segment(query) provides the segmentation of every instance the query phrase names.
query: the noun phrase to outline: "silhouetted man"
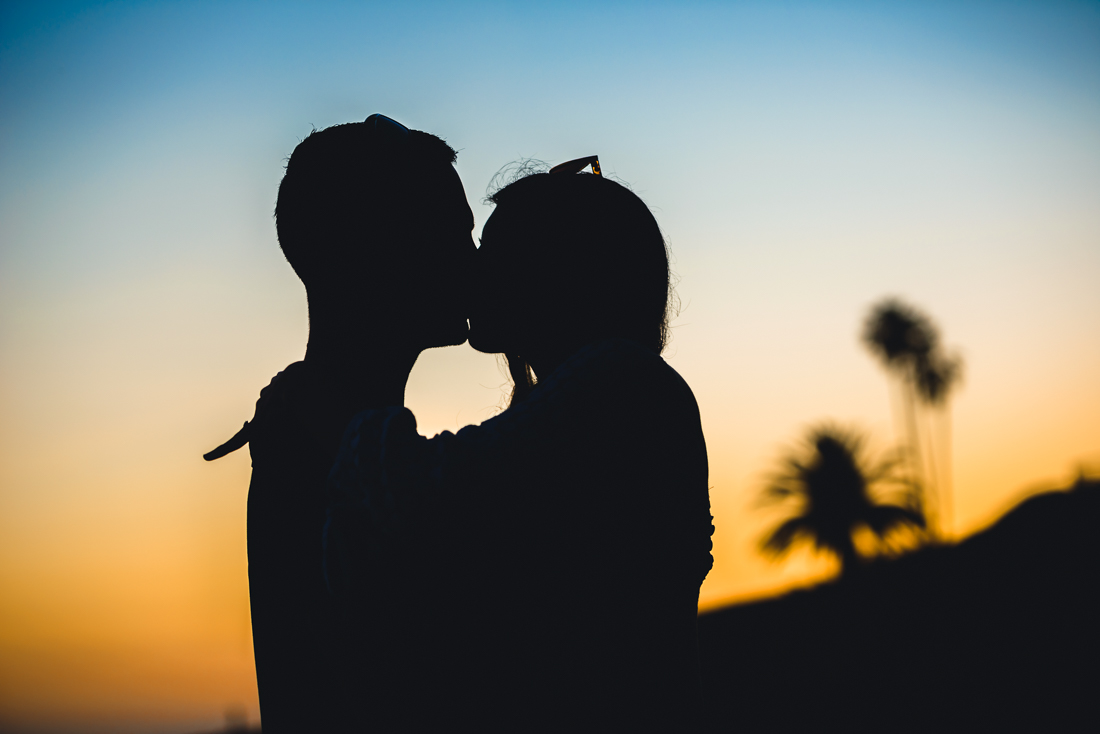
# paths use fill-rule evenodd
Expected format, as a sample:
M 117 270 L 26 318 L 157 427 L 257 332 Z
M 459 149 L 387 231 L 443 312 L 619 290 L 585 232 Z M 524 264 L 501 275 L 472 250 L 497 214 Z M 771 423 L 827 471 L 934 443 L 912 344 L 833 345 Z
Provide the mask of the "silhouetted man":
M 279 189 L 276 211 L 278 241 L 287 259 L 306 287 L 309 310 L 309 340 L 304 360 L 288 367 L 258 405 L 256 416 L 234 438 L 205 457 L 211 461 L 249 442 L 254 467 L 248 497 L 248 559 L 254 647 L 264 733 L 355 730 L 371 724 L 389 726 L 394 706 L 404 706 L 391 685 L 395 661 L 420 659 L 407 648 L 415 632 L 399 604 L 408 598 L 400 589 L 379 587 L 379 598 L 388 605 L 376 613 L 341 619 L 326 589 L 322 560 L 325 486 L 339 438 L 349 419 L 365 408 L 402 405 L 407 378 L 420 352 L 427 348 L 464 343 L 468 331 L 460 292 L 473 253 L 472 214 L 453 163 L 457 154 L 438 137 L 407 129 L 382 115 L 373 115 L 364 122 L 340 125 L 313 133 L 294 149 Z

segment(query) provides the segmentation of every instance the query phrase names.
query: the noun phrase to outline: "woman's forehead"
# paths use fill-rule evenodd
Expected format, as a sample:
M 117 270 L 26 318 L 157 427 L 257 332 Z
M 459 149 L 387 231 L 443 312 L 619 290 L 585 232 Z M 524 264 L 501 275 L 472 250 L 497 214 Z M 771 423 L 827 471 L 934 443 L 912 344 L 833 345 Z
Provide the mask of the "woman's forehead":
M 524 225 L 529 226 L 539 226 L 538 219 L 531 216 L 532 212 L 526 207 L 521 207 L 509 204 L 503 204 L 496 207 L 485 223 L 483 230 L 483 234 L 491 232 L 498 236 L 511 232 L 515 227 Z

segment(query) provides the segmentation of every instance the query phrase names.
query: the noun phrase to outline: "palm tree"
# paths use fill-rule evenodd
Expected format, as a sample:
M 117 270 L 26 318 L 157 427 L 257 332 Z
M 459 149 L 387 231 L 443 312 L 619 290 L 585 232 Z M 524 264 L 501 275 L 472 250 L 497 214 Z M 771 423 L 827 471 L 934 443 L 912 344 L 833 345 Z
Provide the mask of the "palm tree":
M 945 480 L 942 486 L 937 482 L 936 453 L 931 441 L 923 452 L 917 414 L 918 404 L 933 408 L 946 407 L 950 393 L 960 379 L 962 363 L 958 356 L 946 356 L 940 348 L 938 330 L 927 317 L 912 307 L 896 299 L 888 298 L 873 307 L 864 327 L 863 341 L 872 353 L 880 358 L 888 372 L 898 377 L 901 382 L 909 447 L 914 457 L 914 467 L 922 475 L 925 452 L 930 469 L 921 484 L 936 496 L 928 501 L 929 518 L 931 527 L 946 522 L 950 504 L 949 492 L 950 470 L 946 457 L 941 457 Z
M 947 357 L 940 349 L 938 331 L 929 319 L 914 308 L 894 298 L 888 298 L 874 306 L 864 328 L 863 339 L 868 348 L 882 359 L 887 369 L 901 376 L 913 386 L 916 394 L 922 401 L 932 405 L 942 404 L 961 374 L 961 361 L 956 357 Z
M 864 440 L 856 433 L 825 424 L 810 431 L 806 449 L 789 454 L 783 461 L 783 468 L 764 491 L 764 501 L 771 503 L 797 503 L 797 513 L 777 526 L 761 541 L 761 551 L 774 558 L 783 557 L 798 541 L 812 541 L 818 549 L 834 553 L 841 563 L 841 575 L 852 570 L 863 557 L 855 544 L 854 535 L 862 528 L 867 528 L 881 543 L 895 530 L 925 528 L 925 518 L 920 506 L 920 493 L 913 482 L 898 475 L 899 460 L 895 459 L 868 464 L 864 456 Z M 892 487 L 899 494 L 900 504 L 877 501 L 880 488 Z

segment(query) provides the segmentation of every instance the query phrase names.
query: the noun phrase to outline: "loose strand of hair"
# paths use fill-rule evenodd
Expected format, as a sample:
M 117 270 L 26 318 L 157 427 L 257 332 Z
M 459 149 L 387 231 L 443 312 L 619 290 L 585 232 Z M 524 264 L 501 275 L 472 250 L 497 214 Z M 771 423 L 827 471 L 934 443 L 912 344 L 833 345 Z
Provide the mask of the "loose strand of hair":
M 533 389 L 536 383 L 534 372 L 525 359 L 515 354 L 505 354 L 505 359 L 507 363 L 509 374 L 513 383 L 513 388 L 509 403 L 509 407 L 525 399 Z

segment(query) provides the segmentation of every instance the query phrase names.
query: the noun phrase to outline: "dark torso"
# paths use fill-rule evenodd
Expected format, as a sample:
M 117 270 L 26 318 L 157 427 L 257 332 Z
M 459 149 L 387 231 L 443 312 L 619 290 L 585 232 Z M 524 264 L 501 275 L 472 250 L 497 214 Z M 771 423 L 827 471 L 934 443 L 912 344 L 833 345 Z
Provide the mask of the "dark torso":
M 699 683 L 695 626 L 699 586 L 709 567 L 710 529 L 706 449 L 693 396 L 681 379 L 656 356 L 624 347 L 614 348 L 593 379 L 559 374 L 563 390 L 578 393 L 558 401 L 526 467 L 516 472 L 516 514 L 527 519 L 508 530 L 527 567 L 503 578 L 499 589 L 512 597 L 511 635 L 531 677 L 524 688 L 533 692 L 549 728 L 594 731 L 682 731 L 698 710 Z
M 323 501 L 329 463 L 304 432 L 292 412 L 283 412 L 266 420 L 254 422 L 250 438 L 253 470 L 248 499 L 248 537 L 249 583 L 254 648 L 263 727 L 267 733 L 340 730 L 338 683 L 331 660 L 332 640 L 336 633 L 336 619 L 323 581 L 321 540 L 325 516 Z
M 359 633 L 362 629 L 393 628 L 389 623 L 376 621 L 383 612 L 358 610 L 350 620 L 346 609 L 334 604 L 325 580 L 322 542 L 326 518 L 325 497 L 333 454 L 320 436 L 328 430 L 322 423 L 344 424 L 360 407 L 363 397 L 347 398 L 303 362 L 294 364 L 269 395 L 266 390 L 248 434 L 253 467 L 248 499 L 248 559 L 254 648 L 263 727 L 266 734 L 361 731 L 372 728 L 386 730 L 379 717 L 394 706 L 392 694 L 378 683 L 391 673 L 398 651 Z
M 414 635 L 422 642 L 407 680 L 433 710 L 420 712 L 423 727 L 467 725 L 494 731 L 673 731 L 690 729 L 700 708 L 696 621 L 699 586 L 710 565 L 710 520 L 706 449 L 691 389 L 659 357 L 626 342 L 599 345 L 571 359 L 525 401 L 486 423 L 429 440 L 398 436 L 387 456 L 407 455 L 416 478 L 395 489 L 400 494 L 422 484 L 430 498 L 407 510 L 399 531 L 360 554 L 348 545 L 329 549 L 346 564 L 356 564 L 359 590 L 351 606 L 366 610 L 378 589 L 408 583 L 404 597 L 420 611 Z M 362 513 L 334 509 L 343 538 L 367 538 L 375 531 Z M 396 477 L 402 468 L 388 464 L 379 476 Z

